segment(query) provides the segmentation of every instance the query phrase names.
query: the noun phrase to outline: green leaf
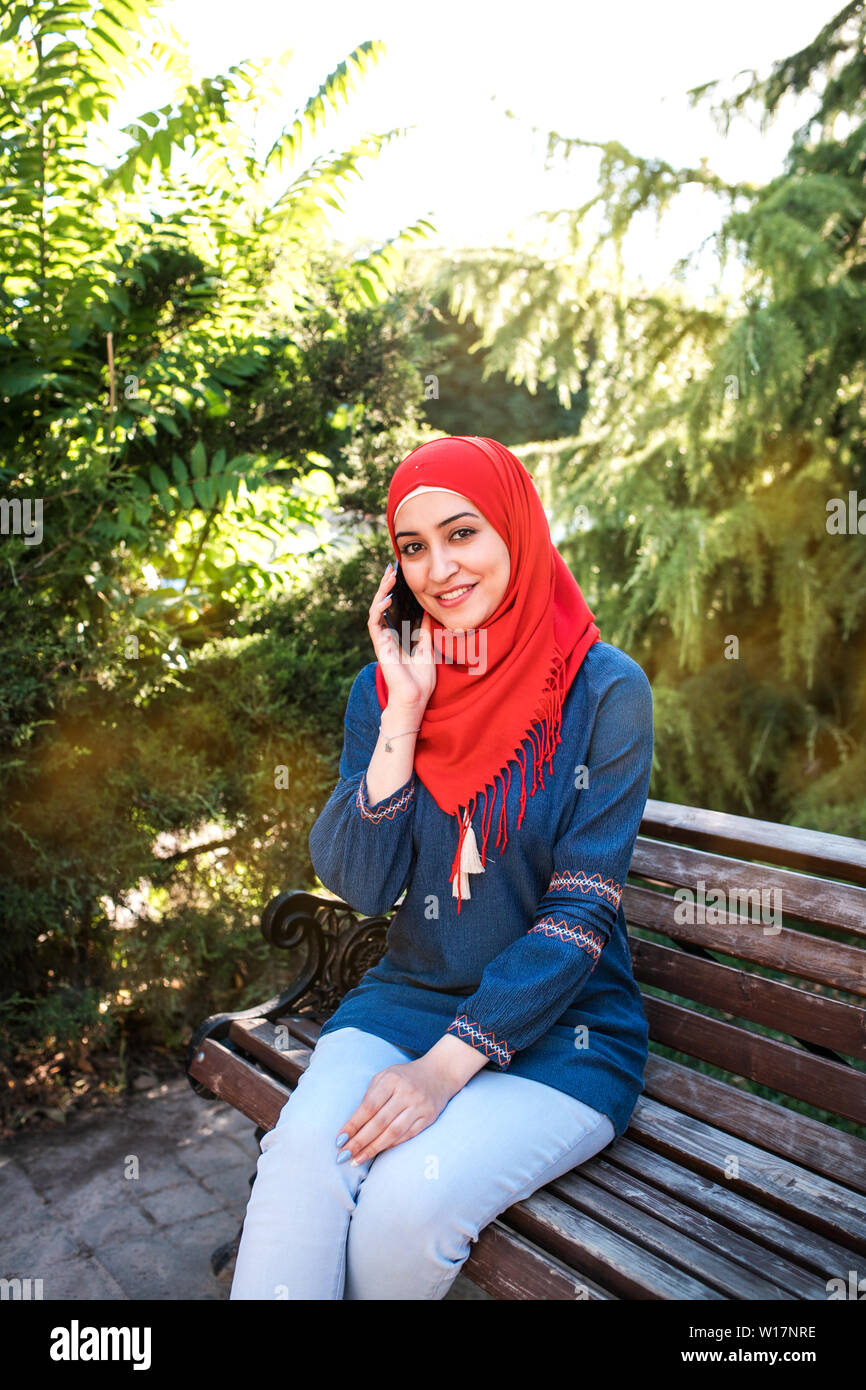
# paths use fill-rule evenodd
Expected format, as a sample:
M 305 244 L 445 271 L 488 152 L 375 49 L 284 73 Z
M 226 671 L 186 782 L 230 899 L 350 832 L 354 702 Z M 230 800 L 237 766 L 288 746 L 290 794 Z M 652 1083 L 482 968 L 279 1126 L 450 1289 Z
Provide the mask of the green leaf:
M 122 288 L 116 287 L 106 286 L 106 293 L 110 302 L 125 315 L 128 315 L 130 308 L 128 296 Z
M 163 470 L 157 465 L 152 465 L 150 469 L 150 477 L 155 490 L 160 494 L 168 491 L 171 485 L 167 476 Z
M 171 415 L 161 412 L 155 412 L 153 416 L 154 423 L 161 426 L 170 434 L 175 437 L 180 437 L 180 432 Z
M 28 5 L 19 3 L 11 13 L 9 21 L 0 31 L 0 43 L 5 43 L 15 35 L 16 35 L 23 20 L 27 15 L 28 11 Z
M 209 480 L 197 477 L 192 480 L 192 484 L 196 499 L 201 507 L 208 510 L 210 506 L 207 484 Z
M 114 49 L 123 56 L 125 56 L 123 48 L 108 34 L 101 28 L 95 26 L 88 32 L 99 36 L 103 41 Z
M 204 476 L 207 470 L 207 456 L 203 443 L 199 440 L 194 447 L 191 453 L 192 472 L 195 477 L 200 478 Z
M 35 389 L 44 383 L 45 374 L 43 370 L 39 369 L 14 368 L 0 373 L 0 394 L 12 397 Z
M 137 475 L 133 475 L 129 480 L 129 484 L 136 497 L 149 502 L 151 495 L 151 490 L 141 476 Z
M 171 462 L 175 479 L 178 484 L 184 484 L 187 482 L 188 472 L 184 462 L 177 454 L 173 454 Z

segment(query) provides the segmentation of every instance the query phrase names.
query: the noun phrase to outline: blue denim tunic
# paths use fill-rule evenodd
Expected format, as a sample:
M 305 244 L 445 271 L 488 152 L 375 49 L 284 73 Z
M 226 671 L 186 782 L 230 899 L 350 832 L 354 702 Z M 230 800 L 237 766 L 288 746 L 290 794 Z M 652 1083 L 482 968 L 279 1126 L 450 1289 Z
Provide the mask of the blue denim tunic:
M 599 640 L 589 649 L 563 701 L 560 734 L 551 762 L 539 762 L 533 796 L 534 741 L 526 739 L 525 811 L 518 829 L 521 765 L 510 762 L 511 775 L 480 791 L 472 821 L 480 854 L 482 815 L 489 826 L 484 873 L 469 875 L 471 898 L 463 894 L 459 916 L 449 876 L 457 845 L 457 818 L 441 810 L 413 769 L 408 781 L 380 802 L 370 805 L 365 776 L 378 738 L 381 712 L 375 688 L 375 660 L 359 671 L 348 697 L 338 783 L 311 830 L 309 846 L 313 866 L 323 886 L 366 915 L 387 913 L 406 888 L 405 897 L 389 924 L 386 953 L 345 996 L 321 1033 L 349 1025 L 371 1032 L 420 1057 L 448 1032 L 485 1054 L 490 1066 L 553 1086 L 610 1117 L 618 1138 L 624 1132 L 643 1085 L 649 1029 L 633 974 L 621 897 L 648 794 L 653 752 L 653 706 L 649 680 L 632 657 Z M 504 781 L 507 785 L 507 844 L 495 847 Z

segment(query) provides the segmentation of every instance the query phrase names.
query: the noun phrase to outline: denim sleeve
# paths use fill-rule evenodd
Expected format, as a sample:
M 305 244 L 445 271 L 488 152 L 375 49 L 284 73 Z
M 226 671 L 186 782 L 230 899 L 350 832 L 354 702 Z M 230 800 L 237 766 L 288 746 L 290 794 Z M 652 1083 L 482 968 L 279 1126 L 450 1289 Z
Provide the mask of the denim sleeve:
M 587 756 L 587 786 L 579 788 L 572 822 L 555 844 L 552 878 L 536 909 L 532 926 L 488 963 L 476 991 L 464 1000 L 446 1031 L 485 1053 L 494 1066 L 506 1071 L 514 1054 L 539 1039 L 576 1000 L 591 975 L 619 919 L 620 902 L 647 799 L 652 765 L 653 735 L 651 687 L 642 669 L 632 661 L 604 693 L 597 708 Z
M 357 675 L 350 692 L 344 719 L 344 743 L 339 765 L 339 781 L 310 831 L 308 843 L 313 867 L 323 885 L 351 906 L 370 916 L 389 911 L 407 883 L 412 862 L 415 797 L 415 771 L 399 788 L 378 803 L 371 804 L 367 793 L 366 772 L 378 739 L 378 701 L 372 686 L 375 714 L 371 708 L 369 671 L 366 667 Z

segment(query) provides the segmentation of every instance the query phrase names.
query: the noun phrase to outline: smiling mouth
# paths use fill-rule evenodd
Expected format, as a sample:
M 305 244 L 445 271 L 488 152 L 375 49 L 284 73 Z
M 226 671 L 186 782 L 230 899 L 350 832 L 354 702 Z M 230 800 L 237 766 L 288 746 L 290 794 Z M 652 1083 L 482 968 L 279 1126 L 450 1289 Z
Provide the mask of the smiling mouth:
M 464 585 L 454 589 L 435 595 L 437 600 L 449 602 L 459 597 L 462 597 L 477 585 L 473 584 L 470 585 Z

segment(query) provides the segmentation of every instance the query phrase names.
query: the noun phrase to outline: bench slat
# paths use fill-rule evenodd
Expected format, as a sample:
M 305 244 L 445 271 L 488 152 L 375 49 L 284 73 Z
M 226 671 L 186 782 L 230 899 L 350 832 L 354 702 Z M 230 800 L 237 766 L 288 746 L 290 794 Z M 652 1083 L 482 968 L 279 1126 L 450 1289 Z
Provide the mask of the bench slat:
M 221 1043 L 205 1038 L 189 1067 L 190 1074 L 221 1099 L 226 1101 L 263 1129 L 269 1130 L 275 1126 L 282 1108 L 291 1094 L 291 1090 Z
M 302 1017 L 295 1015 L 285 1015 L 277 1019 L 277 1023 L 286 1023 L 294 1037 L 307 1045 L 312 1049 L 318 1040 L 323 1025 L 310 1018 Z
M 716 1229 L 725 1239 L 713 1250 L 682 1227 L 673 1225 L 674 1210 L 670 1210 L 668 1217 L 650 1211 L 646 1202 L 635 1202 L 593 1183 L 578 1170 L 550 1182 L 545 1189 L 567 1201 L 577 1210 L 601 1222 L 607 1229 L 614 1230 L 693 1276 L 715 1287 L 727 1297 L 748 1300 L 786 1300 L 795 1297 L 790 1290 L 755 1272 L 760 1266 L 749 1268 L 731 1259 L 725 1232 L 718 1225 Z M 800 1297 L 826 1298 L 826 1290 L 822 1285 L 819 1293 L 813 1277 L 809 1293 L 801 1293 Z
M 536 1248 L 524 1237 L 504 1225 L 497 1219 L 482 1229 L 460 1271 L 482 1290 L 501 1300 L 529 1299 L 551 1301 L 610 1301 L 615 1297 L 598 1284 L 580 1276 L 543 1251 Z
M 630 951 L 635 978 L 641 982 L 731 1013 L 736 1017 L 766 1025 L 802 1041 L 807 1040 L 840 1053 L 866 1060 L 866 1010 L 825 996 L 718 962 L 705 960 L 679 949 L 668 947 L 630 935 Z
M 761 924 L 742 918 L 719 923 L 677 922 L 674 913 L 680 905 L 668 895 L 628 884 L 623 889 L 622 902 L 627 921 L 631 925 L 659 932 L 676 941 L 685 941 L 701 945 L 712 950 L 866 997 L 866 954 L 863 949 L 812 935 L 804 931 L 783 927 L 776 934 L 765 934 Z
M 278 1026 L 263 1019 L 254 1020 L 242 1019 L 233 1021 L 229 1029 L 229 1039 L 266 1066 L 282 1080 L 287 1081 L 293 1089 L 302 1073 L 309 1064 L 312 1050 L 292 1033 L 288 1032 L 285 1046 L 277 1046 Z
M 743 1233 L 768 1249 L 768 1258 L 774 1253 L 816 1272 L 826 1279 L 850 1267 L 851 1251 L 831 1239 L 802 1227 L 799 1223 L 764 1206 L 758 1208 L 750 1198 L 732 1190 L 730 1180 L 716 1174 L 713 1178 L 685 1167 L 677 1158 L 670 1158 L 629 1137 L 632 1133 L 630 1128 L 626 1134 L 603 1152 L 606 1161 L 666 1193 L 719 1220 L 731 1229 Z M 596 1156 L 586 1164 L 588 1173 L 600 1156 Z
M 711 890 L 722 890 L 729 896 L 734 889 L 756 892 L 757 898 L 741 905 L 745 914 L 761 921 L 762 889 L 775 894 L 767 899 L 768 907 L 778 902 L 784 918 L 791 916 L 832 928 L 840 929 L 866 937 L 866 888 L 756 863 L 743 859 L 716 855 L 703 848 L 692 848 L 638 837 L 630 866 L 630 873 L 661 881 L 675 887 L 688 887 L 694 892 L 702 880 L 708 896 Z
M 663 840 L 674 840 L 753 858 L 784 864 L 808 873 L 840 878 L 866 886 L 866 845 L 862 840 L 800 827 L 652 799 L 647 799 L 640 829 L 645 834 Z
M 866 1196 L 866 1142 L 829 1125 L 701 1072 L 651 1051 L 644 1071 L 644 1094 L 677 1110 L 708 1122 L 856 1190 Z
M 866 1072 L 805 1053 L 788 1043 L 763 1036 L 643 992 L 642 999 L 652 1038 L 659 1043 L 763 1084 L 822 1109 L 830 1111 L 860 1124 L 866 1123 Z
M 759 1284 L 768 1284 L 787 1291 L 790 1296 L 798 1299 L 826 1298 L 826 1282 L 819 1279 L 814 1272 L 779 1255 L 710 1216 L 658 1189 L 634 1174 L 596 1155 L 592 1162 L 580 1166 L 579 1174 L 582 1180 L 602 1187 L 628 1204 L 638 1207 L 715 1251 L 722 1251 L 727 1259 L 741 1265 L 753 1278 L 753 1271 L 760 1271 Z M 742 1295 L 747 1298 L 773 1297 L 774 1293 L 748 1292 Z
M 628 1134 L 642 1144 L 704 1173 L 715 1181 L 727 1181 L 733 1190 L 747 1195 L 804 1226 L 857 1251 L 866 1252 L 866 1204 L 856 1193 L 701 1121 L 641 1096 L 630 1119 Z M 726 1166 L 734 1155 L 738 1161 L 738 1176 L 726 1178 Z
M 604 1226 L 592 1218 L 578 1213 L 543 1187 L 527 1198 L 513 1205 L 499 1216 L 501 1221 L 552 1252 L 570 1266 L 600 1280 L 621 1298 L 670 1300 L 677 1299 L 724 1300 L 725 1294 L 671 1265 L 652 1252 Z

